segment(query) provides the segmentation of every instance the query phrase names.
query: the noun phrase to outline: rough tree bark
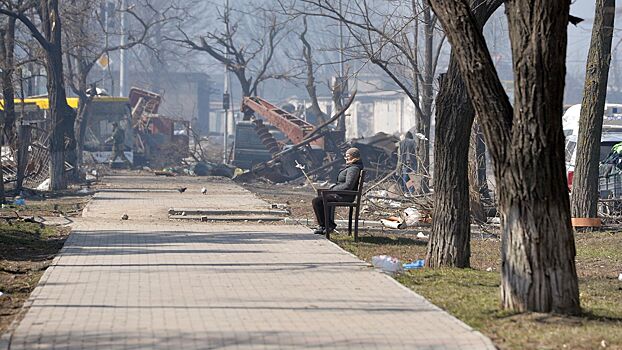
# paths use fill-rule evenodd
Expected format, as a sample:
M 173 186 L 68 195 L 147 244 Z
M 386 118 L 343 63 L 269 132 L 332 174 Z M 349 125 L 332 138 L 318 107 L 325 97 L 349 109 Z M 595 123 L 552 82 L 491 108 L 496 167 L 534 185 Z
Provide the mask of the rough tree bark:
M 564 139 L 561 120 L 564 80 L 566 51 L 569 2 L 541 0 L 506 0 L 505 5 L 511 39 L 515 77 L 515 100 L 513 108 L 497 75 L 483 36 L 470 12 L 467 0 L 430 0 L 431 6 L 441 21 L 455 54 L 473 106 L 481 122 L 493 162 L 498 187 L 502 237 L 502 273 L 501 296 L 503 307 L 518 311 L 554 312 L 566 314 L 580 313 L 578 285 L 574 259 L 576 254 L 572 227 L 570 223 L 570 210 L 564 163 Z
M 447 73 L 442 76 L 436 100 L 435 159 L 435 187 L 434 214 L 431 233 L 427 249 L 426 264 L 429 267 L 452 266 L 457 267 L 470 267 L 470 217 L 468 171 L 468 156 L 471 128 L 475 115 L 462 80 L 455 55 L 452 54 Z M 504 0 L 477 0 L 473 5 L 473 14 L 481 27 Z
M 75 119 L 75 113 L 67 103 L 64 80 L 61 39 L 61 21 L 58 6 L 58 0 L 41 0 L 39 10 L 42 28 L 42 33 L 45 39 L 47 82 L 47 87 L 50 104 L 50 117 L 51 127 L 49 151 L 50 155 L 50 190 L 65 189 L 67 184 L 64 172 L 65 154 L 65 136 L 73 133 L 73 123 Z M 70 142 L 76 142 L 70 138 Z
M 596 217 L 599 193 L 598 186 L 600 144 L 610 61 L 615 11 L 615 0 L 597 0 L 595 17 L 590 47 L 587 60 L 584 92 L 579 123 L 576 166 L 573 181 L 571 208 L 574 217 Z

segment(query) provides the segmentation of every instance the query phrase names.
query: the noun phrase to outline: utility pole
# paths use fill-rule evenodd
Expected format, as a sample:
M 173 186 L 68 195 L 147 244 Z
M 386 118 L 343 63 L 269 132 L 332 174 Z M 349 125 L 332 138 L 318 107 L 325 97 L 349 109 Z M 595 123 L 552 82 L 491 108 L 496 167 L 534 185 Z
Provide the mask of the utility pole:
M 223 162 L 225 165 L 228 161 L 228 124 L 230 103 L 229 84 L 229 78 L 228 69 L 225 63 L 224 81 L 223 98 L 222 102 L 224 111 L 224 128 L 223 133 L 224 131 L 223 152 Z
M 119 72 L 120 76 L 119 83 L 119 92 L 120 96 L 126 96 L 126 56 L 124 47 L 126 44 L 125 23 L 126 13 L 125 15 L 126 5 L 126 0 L 121 0 L 121 18 L 120 22 L 121 36 L 120 43 L 121 47 L 120 52 L 120 65 Z
M 228 134 L 229 104 L 229 77 L 227 64 L 225 61 L 224 66 L 224 78 L 223 99 L 224 119 L 223 142 L 223 164 L 227 164 L 228 160 Z M 229 17 L 228 16 L 229 6 L 229 0 L 226 0 L 225 5 L 225 16 Z M 228 52 L 224 55 L 228 60 Z M 225 26 L 228 26 L 228 21 L 225 21 Z M 226 29 L 225 27 L 225 32 L 227 32 Z

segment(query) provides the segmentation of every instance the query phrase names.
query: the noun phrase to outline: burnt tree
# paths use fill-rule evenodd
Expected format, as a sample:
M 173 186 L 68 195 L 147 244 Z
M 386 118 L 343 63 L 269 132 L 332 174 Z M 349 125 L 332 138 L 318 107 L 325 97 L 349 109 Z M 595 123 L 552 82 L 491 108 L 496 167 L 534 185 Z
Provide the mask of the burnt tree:
M 573 179 L 571 209 L 574 217 L 597 217 L 597 211 L 599 191 L 598 184 L 600 144 L 610 61 L 615 11 L 615 0 L 597 0 L 595 17 L 590 47 L 587 59 L 583 101 L 582 102 L 579 123 L 576 166 Z
M 475 115 L 465 88 L 464 82 L 460 74 L 456 56 L 452 53 L 447 73 L 441 76 L 436 102 L 436 139 L 434 151 L 435 167 L 435 177 L 434 218 L 425 261 L 428 267 L 439 267 L 443 266 L 470 267 L 470 206 L 468 166 L 469 147 L 471 130 Z M 476 20 L 480 31 L 486 21 L 501 4 L 503 0 L 476 0 L 473 4 L 473 16 Z
M 564 86 L 565 64 L 569 10 L 569 1 L 525 0 L 505 0 L 513 58 L 515 102 L 513 108 L 497 75 L 486 43 L 466 0 L 430 0 L 430 4 L 440 20 L 451 44 L 474 109 L 481 123 L 493 162 L 499 196 L 502 239 L 502 272 L 501 297 L 504 308 L 519 311 L 553 312 L 571 314 L 580 312 L 578 284 L 574 258 L 576 253 L 573 232 L 570 222 L 570 209 L 564 165 L 564 140 L 561 117 Z

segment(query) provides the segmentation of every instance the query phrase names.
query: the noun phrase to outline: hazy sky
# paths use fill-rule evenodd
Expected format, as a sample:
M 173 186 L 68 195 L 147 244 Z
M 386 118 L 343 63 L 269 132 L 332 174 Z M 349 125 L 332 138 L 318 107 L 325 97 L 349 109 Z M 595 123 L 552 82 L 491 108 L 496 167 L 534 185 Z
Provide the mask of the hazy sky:
M 586 58 L 590 43 L 592 26 L 593 25 L 595 0 L 573 0 L 570 13 L 575 16 L 586 19 L 577 26 L 569 25 L 568 32 L 569 36 L 567 52 L 567 64 L 569 75 L 578 71 L 576 70 L 584 71 Z M 616 22 L 613 41 L 614 48 L 621 38 L 622 20 L 618 17 L 622 16 L 622 8 L 617 5 Z M 611 60 L 618 60 L 618 52 L 614 52 Z

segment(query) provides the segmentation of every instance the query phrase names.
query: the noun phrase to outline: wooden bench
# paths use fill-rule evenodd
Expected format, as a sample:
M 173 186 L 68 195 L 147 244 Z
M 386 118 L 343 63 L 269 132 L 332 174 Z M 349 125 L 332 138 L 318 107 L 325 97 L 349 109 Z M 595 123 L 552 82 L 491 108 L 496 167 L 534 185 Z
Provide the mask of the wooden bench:
M 359 176 L 357 190 L 342 190 L 318 189 L 318 195 L 322 197 L 324 210 L 324 217 L 327 224 L 329 215 L 328 214 L 332 207 L 349 207 L 348 235 L 352 235 L 352 227 L 353 213 L 355 210 L 354 221 L 354 242 L 358 241 L 358 223 L 360 211 L 360 205 L 363 187 L 364 184 L 365 170 L 361 170 Z M 339 202 L 327 201 L 327 195 L 342 195 L 354 196 L 354 200 L 350 201 Z M 330 239 L 330 234 L 327 229 L 325 238 Z

